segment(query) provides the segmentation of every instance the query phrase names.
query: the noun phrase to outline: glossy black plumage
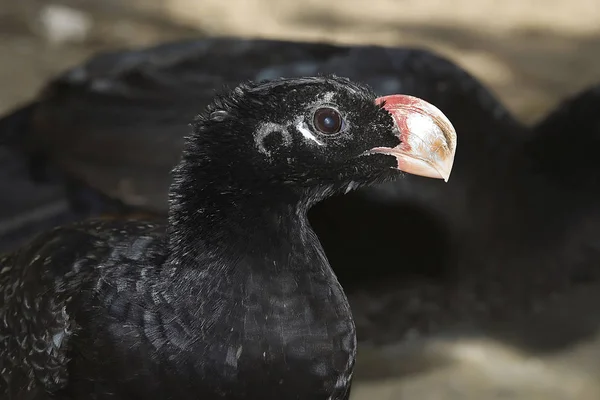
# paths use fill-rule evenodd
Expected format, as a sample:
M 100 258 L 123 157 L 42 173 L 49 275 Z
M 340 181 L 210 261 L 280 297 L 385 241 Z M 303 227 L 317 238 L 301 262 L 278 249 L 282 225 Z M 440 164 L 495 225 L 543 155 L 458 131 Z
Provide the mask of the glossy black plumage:
M 0 286 L 4 297 L 0 311 L 0 394 L 7 399 L 311 399 L 346 400 L 349 394 L 356 347 L 355 329 L 348 302 L 308 221 L 306 213 L 315 202 L 347 189 L 398 178 L 397 158 L 371 150 L 398 146 L 400 130 L 384 105 L 376 105 L 374 92 L 341 77 L 291 79 L 243 85 L 217 98 L 195 119 L 178 166 L 174 169 L 167 225 L 130 221 L 91 221 L 60 228 L 37 237 L 30 245 L 0 258 Z M 323 106 L 334 107 L 344 118 L 344 131 L 325 135 L 310 127 L 311 113 Z

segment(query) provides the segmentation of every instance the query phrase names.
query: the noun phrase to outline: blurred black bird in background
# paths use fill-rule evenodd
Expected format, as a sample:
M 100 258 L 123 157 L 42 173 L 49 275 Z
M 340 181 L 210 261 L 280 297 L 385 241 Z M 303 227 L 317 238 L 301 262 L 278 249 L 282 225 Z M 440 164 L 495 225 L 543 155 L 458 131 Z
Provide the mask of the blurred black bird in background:
M 367 188 L 324 201 L 311 210 L 309 218 L 338 277 L 348 293 L 357 324 L 359 341 L 394 342 L 413 332 L 427 333 L 458 321 L 482 321 L 536 309 L 547 299 L 574 285 L 596 280 L 598 272 L 598 168 L 594 162 L 600 128 L 596 114 L 600 91 L 591 89 L 567 101 L 534 127 L 524 126 L 479 82 L 459 66 L 426 50 L 364 46 L 350 46 L 265 40 L 244 40 L 223 38 L 173 43 L 135 51 L 129 50 L 101 54 L 85 64 L 68 71 L 50 83 L 36 101 L 3 120 L 2 135 L 30 166 L 29 171 L 47 187 L 56 182 L 56 196 L 72 205 L 68 216 L 145 212 L 160 218 L 166 214 L 169 169 L 175 164 L 189 120 L 198 106 L 208 102 L 216 88 L 244 80 L 334 72 L 369 84 L 380 95 L 401 92 L 422 98 L 438 106 L 450 119 L 461 137 L 451 180 L 448 184 L 412 176 L 396 183 Z M 67 186 L 67 196 L 57 193 Z

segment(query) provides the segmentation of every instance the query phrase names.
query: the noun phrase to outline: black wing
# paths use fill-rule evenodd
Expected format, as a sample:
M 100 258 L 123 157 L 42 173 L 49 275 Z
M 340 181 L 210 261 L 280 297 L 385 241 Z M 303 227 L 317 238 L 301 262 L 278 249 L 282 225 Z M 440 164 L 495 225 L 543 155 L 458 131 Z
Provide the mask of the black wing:
M 57 225 L 75 220 L 77 216 L 71 209 L 65 194 L 64 184 L 52 183 L 38 184 L 31 180 L 27 160 L 23 157 L 4 148 L 0 148 L 0 207 L 0 253 L 4 252 L 21 244 L 41 229 L 50 229 Z
M 109 280 L 104 281 L 105 274 L 121 273 L 125 280 L 128 274 L 139 274 L 139 269 L 129 267 L 135 258 L 138 262 L 141 257 L 152 257 L 157 251 L 148 251 L 148 245 L 161 244 L 162 232 L 156 225 L 136 223 L 125 225 L 109 221 L 91 221 L 55 229 L 39 236 L 27 246 L 0 258 L 0 290 L 2 294 L 2 302 L 0 306 L 0 397 L 4 399 L 44 399 L 66 387 L 69 382 L 69 365 L 73 341 L 81 328 L 82 317 L 109 321 L 108 315 L 96 314 L 89 301 L 90 293 L 103 293 L 105 298 L 111 292 Z M 82 331 L 83 337 L 91 333 Z

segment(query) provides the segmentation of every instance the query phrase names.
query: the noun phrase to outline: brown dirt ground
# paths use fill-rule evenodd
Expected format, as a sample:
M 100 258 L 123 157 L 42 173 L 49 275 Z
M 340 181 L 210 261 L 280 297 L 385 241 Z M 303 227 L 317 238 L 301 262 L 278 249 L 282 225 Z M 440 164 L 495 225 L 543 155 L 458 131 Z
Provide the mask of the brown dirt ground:
M 531 122 L 539 118 L 562 98 L 600 81 L 600 3 L 596 0 L 478 0 L 347 0 L 343 1 L 207 0 L 69 0 L 50 2 L 42 0 L 0 0 L 0 113 L 30 99 L 49 77 L 67 67 L 77 63 L 96 51 L 117 46 L 144 45 L 181 37 L 227 35 L 332 41 L 344 43 L 366 43 L 428 47 L 448 56 L 481 79 L 524 121 Z M 487 338 L 483 326 L 479 331 L 449 335 L 385 349 L 360 349 L 353 399 L 485 400 L 490 399 L 546 400 L 563 399 L 600 400 L 600 334 L 586 335 L 586 339 L 555 352 L 517 351 L 514 346 Z M 588 288 L 563 299 L 534 319 L 507 322 L 503 328 L 509 336 L 524 333 L 535 341 L 560 340 L 600 324 L 600 288 Z M 58 44 L 49 42 L 39 21 L 41 13 L 49 4 L 65 4 L 84 13 L 91 23 L 89 32 L 80 41 Z

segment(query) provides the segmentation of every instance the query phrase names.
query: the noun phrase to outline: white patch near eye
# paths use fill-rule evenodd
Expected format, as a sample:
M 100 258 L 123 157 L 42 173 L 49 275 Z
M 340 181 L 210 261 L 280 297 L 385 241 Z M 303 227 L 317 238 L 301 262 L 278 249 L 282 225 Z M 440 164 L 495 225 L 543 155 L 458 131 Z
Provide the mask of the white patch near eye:
M 325 92 L 321 97 L 321 101 L 324 102 L 328 103 L 332 102 L 333 98 L 335 93 L 333 92 Z
M 269 157 L 271 156 L 271 152 L 264 147 L 264 141 L 270 134 L 274 133 L 278 133 L 282 136 L 283 146 L 287 147 L 292 143 L 292 139 L 290 134 L 286 128 L 282 125 L 274 123 L 268 122 L 269 123 L 264 123 L 259 126 L 254 135 L 254 139 L 258 150 L 263 154 Z
M 296 124 L 296 127 L 301 134 L 302 134 L 305 139 L 310 140 L 316 143 L 321 146 L 325 145 L 324 144 L 324 143 L 318 140 L 310 130 L 304 122 L 301 121 Z

